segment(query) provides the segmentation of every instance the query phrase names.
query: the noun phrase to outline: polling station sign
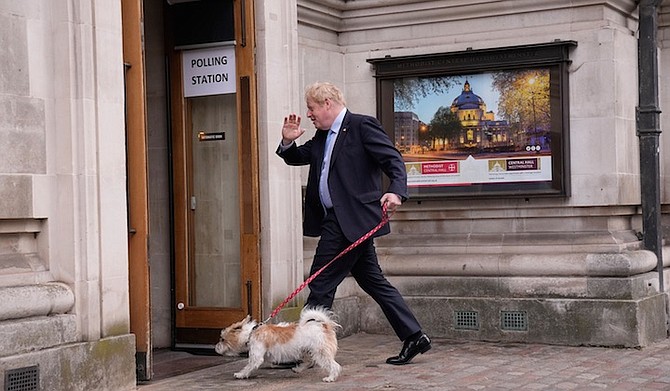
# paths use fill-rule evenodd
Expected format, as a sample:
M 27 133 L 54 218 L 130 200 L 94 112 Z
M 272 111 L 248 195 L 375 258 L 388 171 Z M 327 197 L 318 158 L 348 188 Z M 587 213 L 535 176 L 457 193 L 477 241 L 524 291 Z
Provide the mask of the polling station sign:
M 235 52 L 234 46 L 223 46 L 211 48 L 188 50 L 183 52 L 182 61 L 184 92 L 184 97 L 192 97 L 236 93 Z

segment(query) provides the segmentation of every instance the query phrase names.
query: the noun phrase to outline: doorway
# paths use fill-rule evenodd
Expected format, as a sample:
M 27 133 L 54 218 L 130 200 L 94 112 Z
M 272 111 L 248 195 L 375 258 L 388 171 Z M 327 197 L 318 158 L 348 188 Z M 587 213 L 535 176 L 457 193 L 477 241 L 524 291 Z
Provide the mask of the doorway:
M 253 0 L 220 1 L 202 0 L 168 7 L 169 65 L 171 139 L 172 143 L 172 172 L 174 264 L 174 349 L 212 350 L 218 339 L 220 330 L 248 315 L 260 317 L 259 194 L 254 64 L 253 59 Z M 231 22 L 233 26 L 223 27 L 213 32 L 199 32 L 197 28 L 211 24 L 201 22 L 217 14 L 221 15 L 221 23 Z
M 139 2 L 123 0 L 124 43 L 130 56 L 126 55 L 128 142 L 129 209 L 136 218 L 129 219 L 131 246 L 129 256 L 131 332 L 137 336 L 137 381 L 151 380 L 155 372 L 153 354 L 154 350 L 212 350 L 221 329 L 248 314 L 260 317 L 259 184 L 257 143 L 256 86 L 254 66 L 254 24 L 252 0 L 146 0 Z M 184 93 L 183 56 L 194 51 L 217 48 L 231 51 L 230 61 L 233 71 L 228 81 L 234 90 L 195 97 Z M 178 43 L 176 38 L 193 41 Z M 159 370 L 162 377 L 170 375 Z

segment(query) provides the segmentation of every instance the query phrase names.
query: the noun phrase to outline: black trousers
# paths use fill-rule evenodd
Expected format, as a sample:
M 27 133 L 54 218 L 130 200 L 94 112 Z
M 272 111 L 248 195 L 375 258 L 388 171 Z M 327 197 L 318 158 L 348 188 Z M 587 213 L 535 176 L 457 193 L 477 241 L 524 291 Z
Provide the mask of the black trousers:
M 403 341 L 411 335 L 421 330 L 421 326 L 396 288 L 390 284 L 383 274 L 378 262 L 373 239 L 368 239 L 352 250 L 334 262 L 320 274 L 309 284 L 310 292 L 307 301 L 307 306 L 322 306 L 331 309 L 337 288 L 342 281 L 350 274 L 354 277 L 360 287 L 378 303 L 399 339 Z M 322 232 L 311 267 L 310 275 L 316 272 L 351 244 L 344 236 L 334 213 L 330 209 L 322 224 Z

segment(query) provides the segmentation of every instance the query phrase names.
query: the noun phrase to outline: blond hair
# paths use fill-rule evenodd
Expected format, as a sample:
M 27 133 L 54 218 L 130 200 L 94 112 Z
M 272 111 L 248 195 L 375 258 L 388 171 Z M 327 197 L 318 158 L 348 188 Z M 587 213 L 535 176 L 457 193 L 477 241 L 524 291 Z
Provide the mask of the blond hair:
M 305 100 L 310 100 L 320 105 L 324 103 L 327 98 L 346 107 L 345 99 L 341 90 L 333 84 L 329 82 L 315 82 L 315 83 L 308 85 L 305 90 Z

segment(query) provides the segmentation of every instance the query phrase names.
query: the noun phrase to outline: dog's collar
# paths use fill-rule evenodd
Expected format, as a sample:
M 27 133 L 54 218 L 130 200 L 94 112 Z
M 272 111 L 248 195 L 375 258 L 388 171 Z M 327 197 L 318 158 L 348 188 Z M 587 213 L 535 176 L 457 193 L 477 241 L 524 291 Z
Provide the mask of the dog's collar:
M 259 324 L 257 324 L 253 326 L 250 332 L 250 334 L 252 333 L 263 324 L 261 323 Z M 248 346 L 250 341 L 249 340 L 248 338 L 247 341 L 245 343 L 246 346 Z M 250 338 L 250 335 L 249 336 Z

